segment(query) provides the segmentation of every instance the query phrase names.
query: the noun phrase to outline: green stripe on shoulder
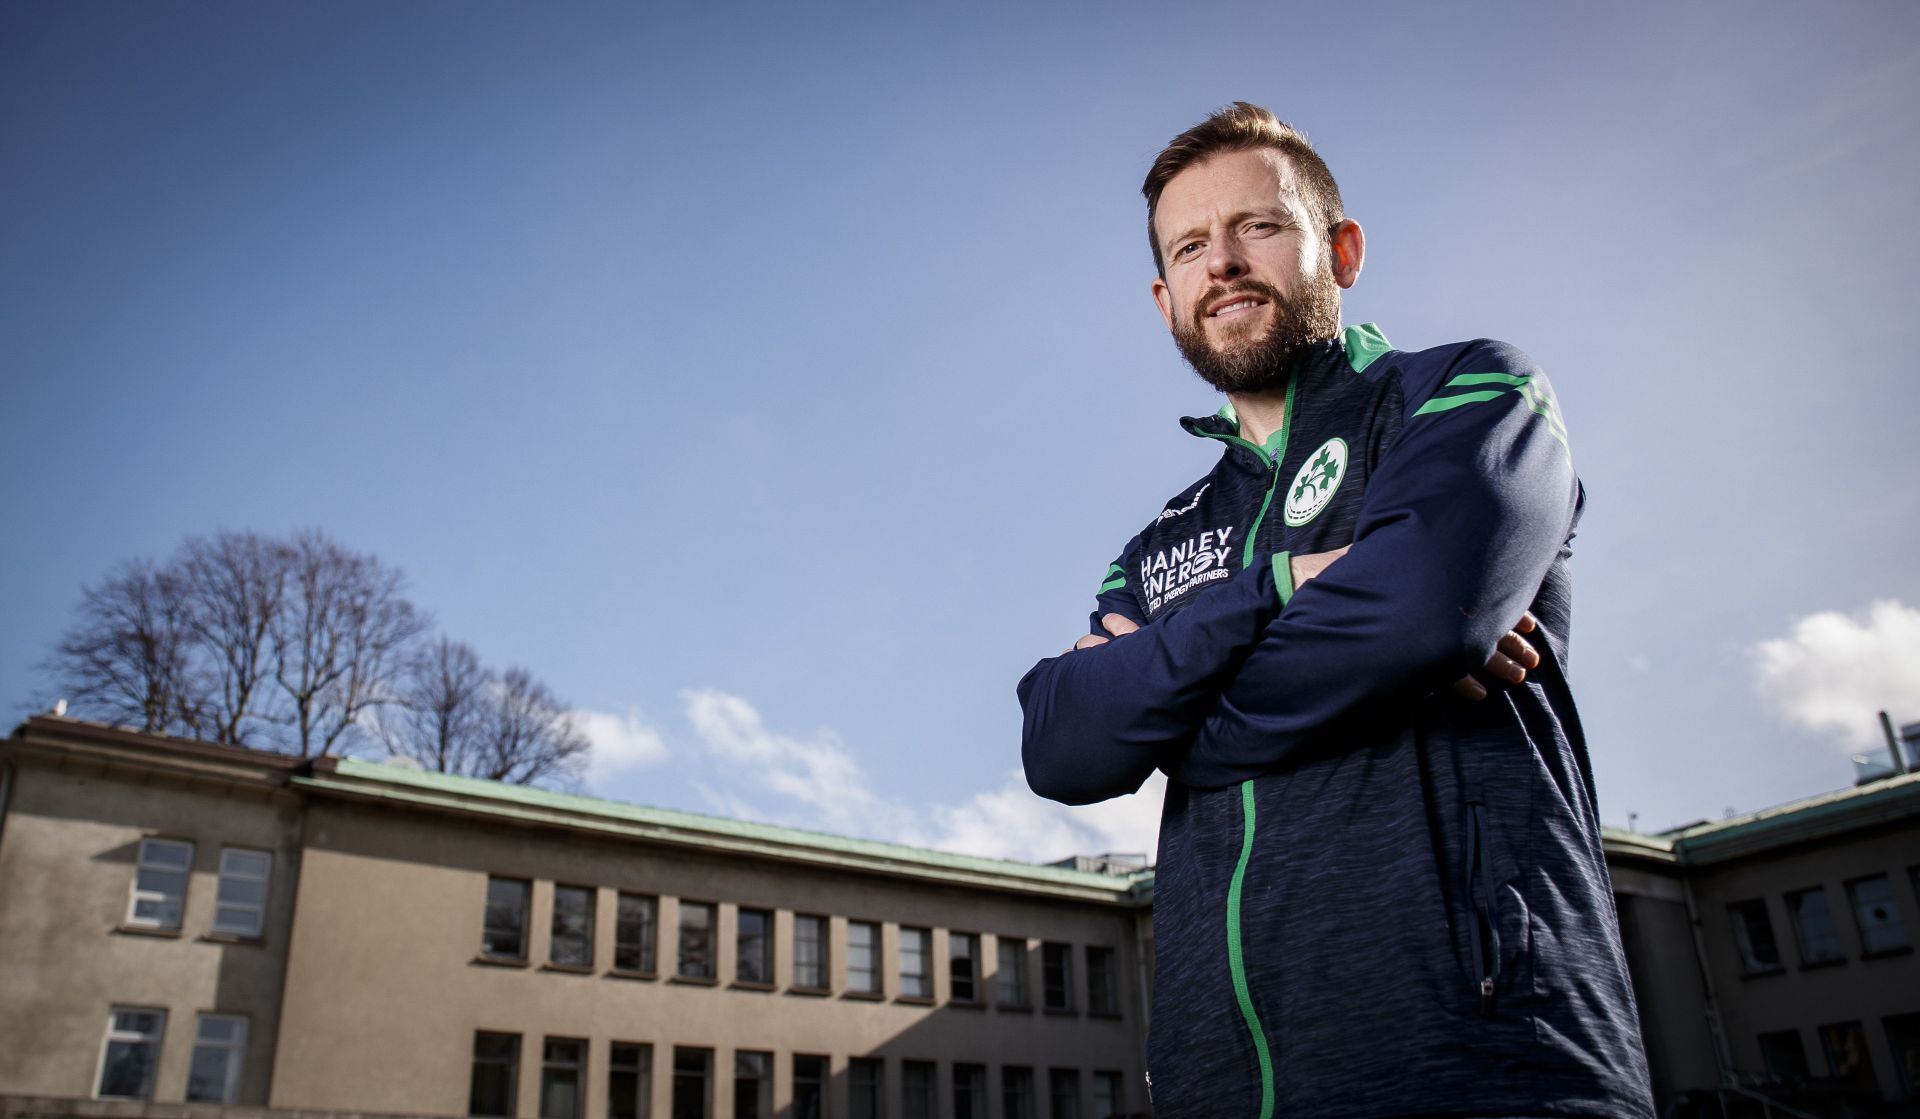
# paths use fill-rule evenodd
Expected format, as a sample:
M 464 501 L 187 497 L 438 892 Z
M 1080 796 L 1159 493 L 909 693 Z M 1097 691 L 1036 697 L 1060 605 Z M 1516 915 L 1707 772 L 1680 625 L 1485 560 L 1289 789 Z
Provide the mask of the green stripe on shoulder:
M 1513 386 L 1524 384 L 1531 380 L 1531 375 L 1518 375 L 1498 372 L 1467 373 L 1454 377 L 1447 383 L 1446 388 L 1454 388 L 1485 384 L 1499 384 Z
M 1485 390 L 1447 397 L 1438 397 L 1430 399 L 1414 412 L 1414 417 L 1450 410 L 1465 405 L 1483 402 L 1503 396 L 1510 390 L 1509 389 Z
M 1106 575 L 1106 581 L 1101 585 L 1099 593 L 1104 593 L 1112 590 L 1121 589 L 1127 585 L 1123 569 L 1117 564 L 1111 564 Z
M 1343 339 L 1349 363 L 1355 373 L 1364 372 L 1373 362 L 1393 348 L 1391 344 L 1377 326 L 1371 322 L 1345 328 Z

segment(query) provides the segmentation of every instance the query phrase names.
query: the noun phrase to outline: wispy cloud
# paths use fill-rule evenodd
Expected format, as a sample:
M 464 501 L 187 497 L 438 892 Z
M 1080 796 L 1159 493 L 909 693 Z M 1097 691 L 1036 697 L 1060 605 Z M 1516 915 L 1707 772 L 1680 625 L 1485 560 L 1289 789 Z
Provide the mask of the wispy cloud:
M 586 778 L 590 786 L 603 782 L 623 772 L 656 764 L 667 759 L 669 752 L 660 734 L 635 711 L 620 714 L 580 709 L 573 714 L 578 725 L 591 744 L 587 759 Z
M 1893 600 L 1880 600 L 1858 615 L 1830 611 L 1813 614 L 1796 621 L 1789 635 L 1755 645 L 1756 683 L 1764 702 L 1791 722 L 1825 735 L 1847 750 L 1867 748 L 1883 743 L 1876 712 L 1887 709 L 1896 720 L 1920 719 L 1920 611 Z
M 1017 771 L 1006 774 L 998 786 L 951 803 L 911 804 L 879 796 L 850 750 L 830 731 L 799 738 L 769 729 L 758 711 L 745 699 L 714 689 L 683 691 L 686 714 L 707 754 L 728 765 L 729 782 L 741 782 L 782 802 L 769 810 L 752 809 L 746 791 L 726 785 L 702 785 L 702 794 L 720 810 L 846 834 L 885 839 L 953 852 L 1030 861 L 1049 861 L 1075 854 L 1114 851 L 1153 852 L 1165 779 L 1156 775 L 1139 794 L 1093 806 L 1072 808 L 1035 797 Z

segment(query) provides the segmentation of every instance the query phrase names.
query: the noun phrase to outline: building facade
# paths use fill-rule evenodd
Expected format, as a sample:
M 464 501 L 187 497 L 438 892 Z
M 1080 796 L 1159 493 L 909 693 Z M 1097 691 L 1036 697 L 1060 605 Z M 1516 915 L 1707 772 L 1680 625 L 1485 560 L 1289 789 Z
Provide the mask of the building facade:
M 1151 999 L 1151 872 L 1119 862 L 1038 867 L 680 813 L 345 759 L 298 759 L 37 717 L 0 743 L 0 1096 L 17 1102 L 89 1099 L 221 1103 L 304 1111 L 570 1119 L 737 1116 L 964 1119 L 1102 1119 L 1150 1113 L 1141 1054 Z M 1648 836 L 1609 828 L 1604 837 L 1657 1096 L 1664 1112 L 1706 1114 L 1761 1097 L 1816 1115 L 1920 1105 L 1920 776 L 1898 775 L 1764 812 Z

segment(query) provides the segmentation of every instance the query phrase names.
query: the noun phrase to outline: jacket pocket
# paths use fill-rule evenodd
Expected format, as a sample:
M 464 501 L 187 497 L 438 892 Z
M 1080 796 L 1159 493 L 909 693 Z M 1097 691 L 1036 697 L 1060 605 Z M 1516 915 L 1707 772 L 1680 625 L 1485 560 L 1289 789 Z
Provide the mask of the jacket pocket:
M 1481 1017 L 1492 1018 L 1495 1010 L 1495 997 L 1500 971 L 1501 948 L 1494 908 L 1496 895 L 1491 855 L 1487 845 L 1486 806 L 1471 802 L 1465 805 L 1464 841 L 1465 845 L 1464 874 L 1461 893 L 1470 900 L 1471 912 L 1468 925 L 1474 993 Z

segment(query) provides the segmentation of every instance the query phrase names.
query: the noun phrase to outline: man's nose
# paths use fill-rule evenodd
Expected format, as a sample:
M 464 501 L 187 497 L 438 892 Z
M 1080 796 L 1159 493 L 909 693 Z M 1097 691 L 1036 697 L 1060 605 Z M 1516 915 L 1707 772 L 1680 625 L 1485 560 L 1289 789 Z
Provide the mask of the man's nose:
M 1207 263 L 1209 276 L 1218 279 L 1233 279 L 1247 272 L 1246 262 L 1237 239 L 1223 235 L 1212 240 L 1208 246 Z

